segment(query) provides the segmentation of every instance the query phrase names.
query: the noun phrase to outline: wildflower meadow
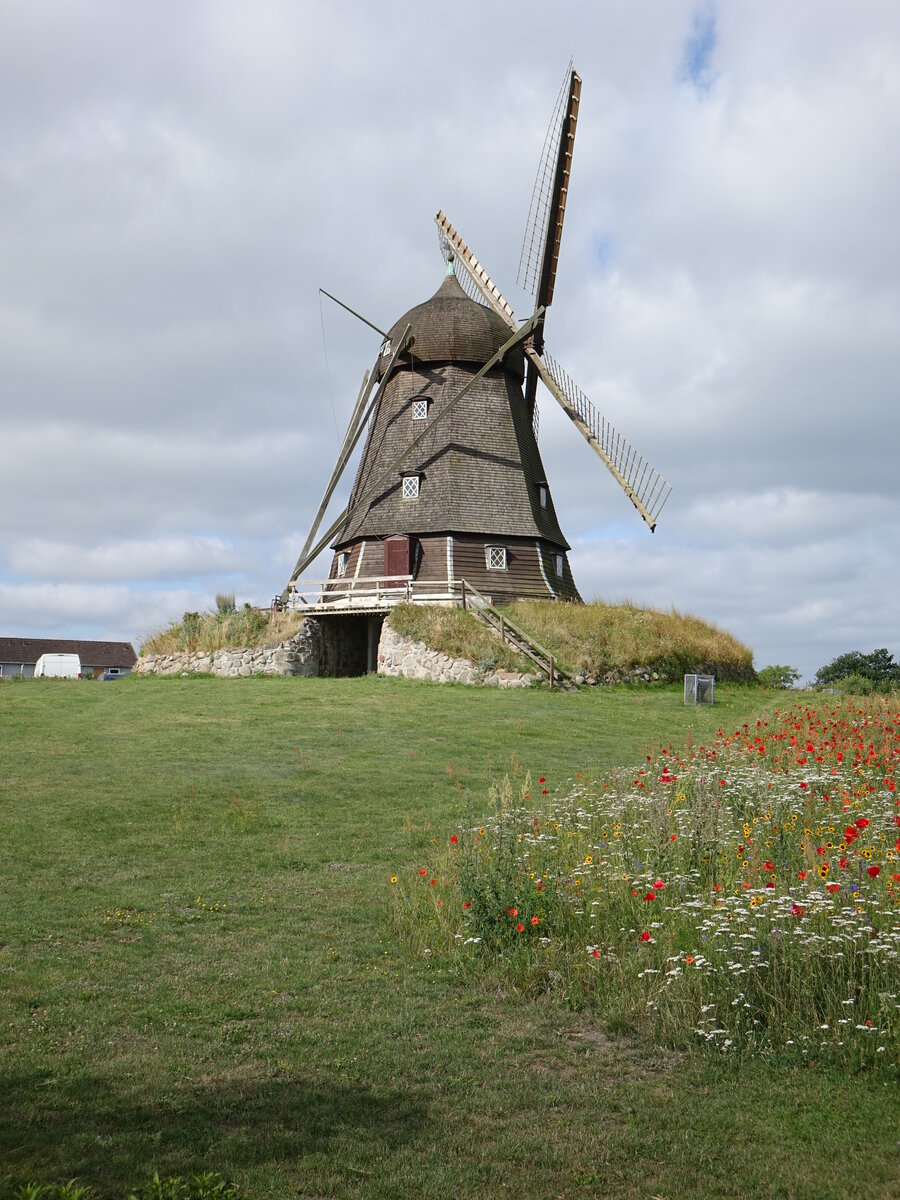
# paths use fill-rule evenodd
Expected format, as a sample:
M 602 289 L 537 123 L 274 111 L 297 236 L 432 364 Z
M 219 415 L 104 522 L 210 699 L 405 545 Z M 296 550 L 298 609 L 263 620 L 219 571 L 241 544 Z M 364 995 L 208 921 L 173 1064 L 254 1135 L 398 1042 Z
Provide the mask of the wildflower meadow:
M 398 923 L 422 952 L 452 954 L 464 968 L 494 971 L 509 988 L 554 994 L 573 1007 L 594 1009 L 609 1028 L 644 1032 L 674 1047 L 695 1043 L 731 1055 L 778 1054 L 895 1070 L 900 1058 L 900 803 L 896 782 L 900 753 L 900 706 L 892 699 L 800 704 L 695 745 L 651 751 L 639 766 L 601 779 L 507 776 L 492 792 L 492 815 L 457 830 L 433 859 L 391 877 Z

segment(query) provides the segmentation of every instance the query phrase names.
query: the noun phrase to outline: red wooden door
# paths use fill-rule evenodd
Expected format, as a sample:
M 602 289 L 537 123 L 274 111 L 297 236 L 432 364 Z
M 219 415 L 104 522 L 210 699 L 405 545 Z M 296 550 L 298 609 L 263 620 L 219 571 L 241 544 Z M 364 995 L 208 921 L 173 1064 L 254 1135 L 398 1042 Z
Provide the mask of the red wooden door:
M 411 574 L 411 541 L 409 537 L 404 535 L 394 535 L 384 540 L 384 574 L 388 576 L 407 575 Z M 389 587 L 402 587 L 406 585 L 402 582 L 396 581 L 385 585 Z

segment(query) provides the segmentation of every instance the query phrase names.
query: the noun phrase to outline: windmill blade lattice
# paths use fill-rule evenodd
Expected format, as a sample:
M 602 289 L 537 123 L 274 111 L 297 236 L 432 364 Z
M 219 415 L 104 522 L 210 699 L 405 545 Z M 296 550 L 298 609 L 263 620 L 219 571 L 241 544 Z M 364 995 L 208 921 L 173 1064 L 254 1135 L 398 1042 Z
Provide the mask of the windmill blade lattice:
M 456 272 L 457 279 L 468 296 L 472 299 L 494 309 L 512 329 L 517 328 L 513 310 L 484 268 L 443 212 L 439 211 L 435 218 L 438 229 L 440 246 L 445 262 L 455 261 L 465 268 L 464 272 Z
M 562 134 L 574 60 L 570 60 L 550 121 L 533 190 L 532 197 L 520 259 L 517 282 L 522 288 L 534 295 L 540 278 L 547 232 L 549 208 L 553 195 L 560 141 Z
M 598 413 L 589 399 L 559 364 L 547 352 L 541 358 L 532 349 L 526 349 L 529 358 L 535 365 L 542 380 L 619 483 L 652 531 L 673 488 L 634 448 L 617 430 Z

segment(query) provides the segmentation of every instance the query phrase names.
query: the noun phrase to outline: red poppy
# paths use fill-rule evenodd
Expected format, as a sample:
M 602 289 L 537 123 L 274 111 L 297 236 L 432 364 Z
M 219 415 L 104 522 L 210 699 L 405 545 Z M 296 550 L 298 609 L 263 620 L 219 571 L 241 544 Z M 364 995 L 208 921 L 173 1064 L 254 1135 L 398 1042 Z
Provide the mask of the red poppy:
M 862 830 L 868 827 L 870 823 L 868 819 L 864 817 L 861 817 L 854 822 L 857 829 Z
M 539 777 L 539 781 L 540 783 L 544 783 L 545 781 L 545 777 Z
M 654 883 L 653 888 L 658 891 L 665 887 L 665 883 L 661 879 L 657 879 Z
M 881 867 L 877 865 L 872 865 L 867 868 L 867 873 L 872 879 L 876 878 L 880 873 Z
M 799 784 L 800 789 L 808 789 L 809 787 L 809 783 L 804 781 Z
M 431 878 L 430 882 L 430 886 L 432 886 L 432 887 L 436 886 L 436 880 Z
M 805 880 L 807 876 L 807 872 L 803 870 L 797 872 L 797 877 L 801 880 Z
M 774 866 L 770 860 L 766 860 L 763 865 L 763 868 L 768 871 L 772 871 L 775 869 Z
M 545 885 L 543 880 L 538 880 L 536 883 L 536 890 L 544 890 Z
M 542 795 L 546 795 L 548 794 L 548 790 L 546 789 L 542 789 Z
M 690 965 L 695 961 L 694 956 L 690 955 L 686 955 L 684 960 L 686 964 Z
M 770 889 L 774 889 L 775 885 L 774 882 L 770 881 L 765 884 L 766 888 Z
M 900 873 L 893 873 L 891 877 L 892 881 L 896 882 L 900 882 Z
M 651 940 L 651 933 L 645 931 L 640 934 L 640 941 L 647 942 Z
M 524 924 L 520 923 L 517 923 L 516 928 L 518 932 L 523 932 L 524 930 Z
M 792 914 L 798 917 L 803 917 L 805 913 L 805 908 L 798 904 L 794 903 L 792 906 Z
M 516 907 L 512 907 L 508 909 L 508 915 L 514 916 L 518 916 L 518 911 Z
M 418 872 L 419 876 L 423 876 L 427 874 L 427 869 L 423 868 L 420 868 Z
M 464 901 L 463 905 L 464 909 L 469 909 L 471 906 L 472 901 L 468 900 Z
M 643 900 L 646 902 L 650 902 L 656 900 L 656 895 L 653 891 L 649 891 L 644 895 Z
M 537 926 L 539 923 L 539 918 L 538 916 L 534 916 L 531 918 L 531 922 L 532 926 Z
M 848 825 L 844 832 L 844 839 L 848 844 L 858 837 L 859 837 L 859 831 L 852 825 Z
M 595 958 L 599 958 L 600 957 L 600 953 L 599 949 L 595 948 L 592 952 L 592 956 Z
M 836 883 L 831 883 L 826 885 L 826 890 L 831 894 L 836 894 L 839 890 L 839 885 Z
M 457 835 L 452 835 L 450 839 L 450 843 L 452 844 L 456 844 L 458 843 L 458 839 Z
M 846 857 L 840 857 L 838 864 L 841 869 L 846 869 L 849 863 L 849 859 Z

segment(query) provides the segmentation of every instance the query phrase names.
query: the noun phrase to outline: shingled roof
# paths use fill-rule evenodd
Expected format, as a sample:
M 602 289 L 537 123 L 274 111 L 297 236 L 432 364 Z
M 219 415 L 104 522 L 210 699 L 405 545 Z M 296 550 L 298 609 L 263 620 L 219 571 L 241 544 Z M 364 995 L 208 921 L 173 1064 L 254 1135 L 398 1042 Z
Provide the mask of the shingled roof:
M 435 420 L 476 372 L 509 338 L 509 330 L 500 317 L 467 297 L 454 277 L 448 276 L 434 297 L 402 317 L 391 330 L 391 337 L 399 336 L 410 322 L 416 341 L 411 355 L 386 383 L 372 423 L 351 496 L 351 508 L 421 431 L 426 436 L 370 501 L 350 517 L 333 542 L 336 549 L 362 537 L 381 537 L 393 534 L 470 533 L 496 537 L 539 537 L 568 550 L 547 490 L 545 507 L 540 504 L 540 484 L 546 486 L 546 478 L 522 390 L 521 360 L 511 355 L 476 382 L 446 419 L 429 431 Z M 421 476 L 417 500 L 404 500 L 402 496 L 402 472 Z M 427 422 L 411 419 L 414 400 L 429 400 Z
M 127 642 L 97 641 L 74 639 L 0 637 L 0 663 L 34 664 L 43 653 L 73 653 L 78 655 L 83 664 L 95 666 L 132 667 L 137 657 L 132 645 Z
M 451 273 L 445 277 L 439 289 L 431 299 L 412 308 L 393 325 L 387 336 L 392 343 L 401 337 L 408 324 L 412 326 L 413 344 L 409 352 L 403 354 L 399 361 L 474 363 L 482 366 L 510 337 L 510 329 L 502 318 L 491 309 L 470 299 L 463 290 L 455 275 Z M 520 345 L 509 352 L 504 361 L 506 367 L 521 379 L 525 373 L 523 352 Z M 390 358 L 385 354 L 379 362 L 379 378 L 387 366 Z

